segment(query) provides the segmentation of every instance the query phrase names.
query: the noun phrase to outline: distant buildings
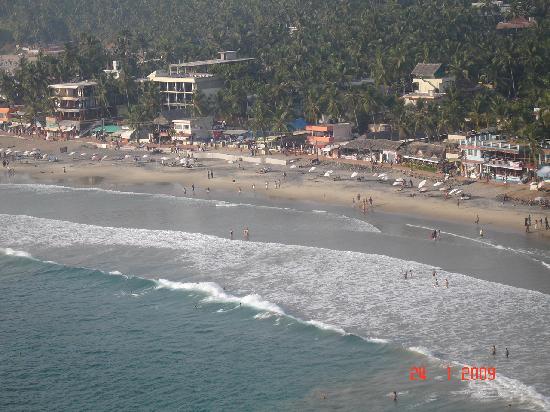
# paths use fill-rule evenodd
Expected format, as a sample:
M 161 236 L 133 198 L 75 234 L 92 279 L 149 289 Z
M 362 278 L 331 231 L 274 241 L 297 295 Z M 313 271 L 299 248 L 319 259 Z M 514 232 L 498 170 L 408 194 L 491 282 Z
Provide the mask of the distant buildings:
M 420 100 L 435 100 L 444 97 L 455 81 L 455 77 L 446 75 L 443 65 L 440 63 L 429 64 L 423 63 L 418 63 L 412 72 L 413 80 L 413 91 L 403 96 L 406 104 L 415 104 Z
M 512 30 L 516 31 L 519 30 L 531 28 L 537 26 L 537 23 L 535 19 L 531 17 L 527 18 L 523 17 L 517 17 L 507 21 L 503 21 L 498 23 L 496 27 L 497 30 L 501 30 L 505 31 Z
M 104 69 L 103 72 L 107 74 L 112 76 L 115 79 L 119 79 L 121 71 L 119 66 L 118 61 L 113 61 L 112 64 L 112 68 Z

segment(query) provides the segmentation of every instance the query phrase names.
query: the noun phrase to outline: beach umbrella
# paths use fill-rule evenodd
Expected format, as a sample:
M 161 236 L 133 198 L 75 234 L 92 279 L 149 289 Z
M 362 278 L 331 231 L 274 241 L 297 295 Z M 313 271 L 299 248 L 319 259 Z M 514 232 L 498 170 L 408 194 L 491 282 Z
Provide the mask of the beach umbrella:
M 143 155 L 142 158 L 145 158 L 143 159 L 150 157 L 147 155 Z
M 423 180 L 418 184 L 418 188 L 423 188 L 427 182 L 427 180 Z
M 443 184 L 443 182 L 439 182 L 439 181 L 435 183 L 432 185 L 435 187 L 437 187 Z
M 458 189 L 454 188 L 456 189 L 452 189 L 449 193 L 449 195 L 451 195 L 455 193 Z
M 310 168 L 309 171 L 310 172 L 312 172 L 317 168 L 314 166 Z
M 351 175 L 351 178 L 355 178 L 358 174 L 357 172 L 353 172 Z
M 69 156 L 72 156 L 76 154 L 76 152 L 72 151 L 74 152 L 69 153 Z

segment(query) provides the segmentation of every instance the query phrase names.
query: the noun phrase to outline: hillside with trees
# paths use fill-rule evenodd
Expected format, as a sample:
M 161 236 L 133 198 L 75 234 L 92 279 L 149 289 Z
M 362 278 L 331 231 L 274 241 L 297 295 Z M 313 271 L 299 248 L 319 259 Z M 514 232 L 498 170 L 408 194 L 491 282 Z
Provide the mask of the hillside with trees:
M 285 130 L 288 121 L 301 116 L 312 122 L 324 115 L 328 119 L 353 121 L 362 133 L 368 123 L 385 121 L 406 136 L 421 131 L 432 137 L 452 131 L 495 126 L 534 141 L 550 136 L 550 3 L 546 0 L 510 0 L 511 10 L 504 16 L 489 0 L 483 8 L 472 8 L 471 1 L 455 0 L 274 0 L 121 0 L 114 2 L 103 0 L 0 0 L 0 45 L 66 42 L 66 52 L 58 57 L 45 56 L 32 63 L 24 62 L 15 76 L 1 75 L 0 92 L 10 102 L 17 101 L 29 106 L 30 116 L 48 110 L 47 83 L 78 79 L 98 79 L 106 110 L 110 101 L 129 106 L 128 115 L 133 122 L 149 121 L 156 109 L 152 90 L 141 90 L 134 80 L 171 63 L 212 57 L 220 50 L 238 50 L 240 55 L 254 57 L 254 64 L 221 67 L 218 73 L 226 79 L 225 90 L 214 100 L 195 99 L 202 109 L 235 124 L 245 124 L 257 130 Z M 479 91 L 473 94 L 453 89 L 444 101 L 406 108 L 399 96 L 411 89 L 411 71 L 418 62 L 441 62 L 458 80 L 478 85 Z M 521 30 L 496 30 L 497 23 L 515 16 L 533 17 L 537 23 L 535 27 Z M 124 71 L 119 80 L 110 79 L 101 72 L 113 58 L 120 61 Z M 352 86 L 352 81 L 372 77 L 376 86 Z M 535 120 L 534 107 L 541 108 L 539 120 Z

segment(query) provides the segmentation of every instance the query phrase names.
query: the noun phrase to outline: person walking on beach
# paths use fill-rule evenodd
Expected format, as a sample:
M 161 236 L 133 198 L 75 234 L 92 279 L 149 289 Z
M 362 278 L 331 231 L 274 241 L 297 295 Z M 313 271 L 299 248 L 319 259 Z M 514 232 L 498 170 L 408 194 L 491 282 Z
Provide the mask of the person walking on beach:
M 492 355 L 495 356 L 496 356 L 496 347 L 497 346 L 493 345 L 492 350 Z
M 213 170 L 211 170 L 210 173 L 211 179 L 215 178 L 214 177 Z
M 432 275 L 433 278 L 435 278 L 437 274 L 435 269 L 434 268 Z
M 482 239 L 484 237 L 484 233 L 482 228 L 481 227 L 479 231 L 479 235 Z
M 409 278 L 412 278 L 413 277 L 413 273 L 412 269 L 410 270 L 409 271 Z
M 457 198 L 457 207 L 460 207 L 460 198 Z
M 449 286 L 449 282 L 447 277 L 445 280 L 445 287 L 448 288 Z
M 372 208 L 373 202 L 372 197 L 369 197 L 369 203 Z
M 210 171 L 211 170 L 207 169 L 207 178 L 210 179 Z
M 396 402 L 397 400 L 397 392 L 395 391 L 393 391 L 393 401 Z
M 210 193 L 210 189 L 208 186 L 206 189 L 207 194 L 208 193 Z
M 479 215 L 476 215 L 475 224 L 478 225 L 479 223 Z
M 525 220 L 525 224 L 524 222 L 525 228 L 525 232 L 528 233 L 530 232 L 529 227 L 529 220 L 526 216 Z
M 63 173 L 66 173 L 66 169 L 67 168 L 63 167 Z
M 545 217 L 545 230 L 550 230 L 550 226 L 548 221 L 548 217 Z
M 269 184 L 267 180 L 265 183 L 265 190 L 269 190 L 268 189 Z
M 186 189 L 184 186 L 183 189 L 184 195 L 186 195 Z
M 193 195 L 195 192 L 195 187 L 193 183 L 192 185 L 192 189 Z

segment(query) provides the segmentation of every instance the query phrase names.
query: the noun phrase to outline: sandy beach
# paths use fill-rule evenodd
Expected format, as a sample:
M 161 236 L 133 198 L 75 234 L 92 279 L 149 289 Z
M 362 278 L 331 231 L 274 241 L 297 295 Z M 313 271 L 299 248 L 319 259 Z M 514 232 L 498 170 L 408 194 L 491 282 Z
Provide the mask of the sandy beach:
M 410 172 L 398 169 L 383 169 L 389 178 L 385 181 L 378 180 L 366 165 L 338 163 L 323 160 L 310 172 L 312 158 L 304 157 L 294 158 L 292 165 L 282 166 L 268 166 L 270 170 L 260 174 L 261 166 L 250 163 L 229 163 L 223 160 L 201 160 L 199 165 L 192 168 L 163 166 L 159 159 L 165 155 L 154 155 L 141 151 L 118 151 L 96 148 L 94 143 L 75 140 L 67 142 L 53 142 L 27 137 L 1 136 L 0 147 L 23 152 L 37 149 L 58 158 L 56 162 L 44 160 L 24 159 L 10 164 L 16 175 L 10 179 L 5 168 L 2 178 L 3 182 L 13 179 L 36 182 L 112 188 L 127 185 L 158 183 L 180 183 L 190 196 L 194 184 L 196 196 L 214 196 L 215 191 L 242 193 L 254 191 L 258 194 L 270 198 L 318 202 L 353 208 L 362 207 L 362 199 L 373 198 L 373 207 L 368 207 L 367 214 L 380 210 L 386 212 L 460 223 L 473 224 L 478 215 L 480 228 L 493 227 L 520 233 L 525 233 L 524 220 L 530 214 L 533 220 L 544 219 L 550 212 L 537 207 L 516 204 L 510 201 L 503 203 L 496 199 L 497 195 L 505 193 L 513 197 L 521 197 L 526 191 L 525 186 L 477 182 L 464 186 L 459 182 L 450 183 L 472 195 L 471 199 L 458 202 L 454 196 L 446 200 L 434 183 L 441 180 L 443 176 L 427 173 Z M 400 190 L 392 184 L 400 176 L 406 181 L 412 180 L 413 187 Z M 550 239 L 550 231 L 540 229 L 525 236 Z M 427 178 L 427 193 L 418 193 L 417 183 Z M 90 160 L 93 153 L 107 159 L 100 161 Z M 71 156 L 58 150 L 66 145 L 68 153 L 77 152 Z M 134 156 L 141 157 L 147 153 L 148 158 L 135 162 Z M 334 170 L 329 177 L 323 176 L 327 170 Z M 130 155 L 130 159 L 112 160 Z M 209 179 L 209 169 L 215 177 Z M 358 176 L 350 178 L 354 170 Z M 538 192 L 540 196 L 549 195 Z

